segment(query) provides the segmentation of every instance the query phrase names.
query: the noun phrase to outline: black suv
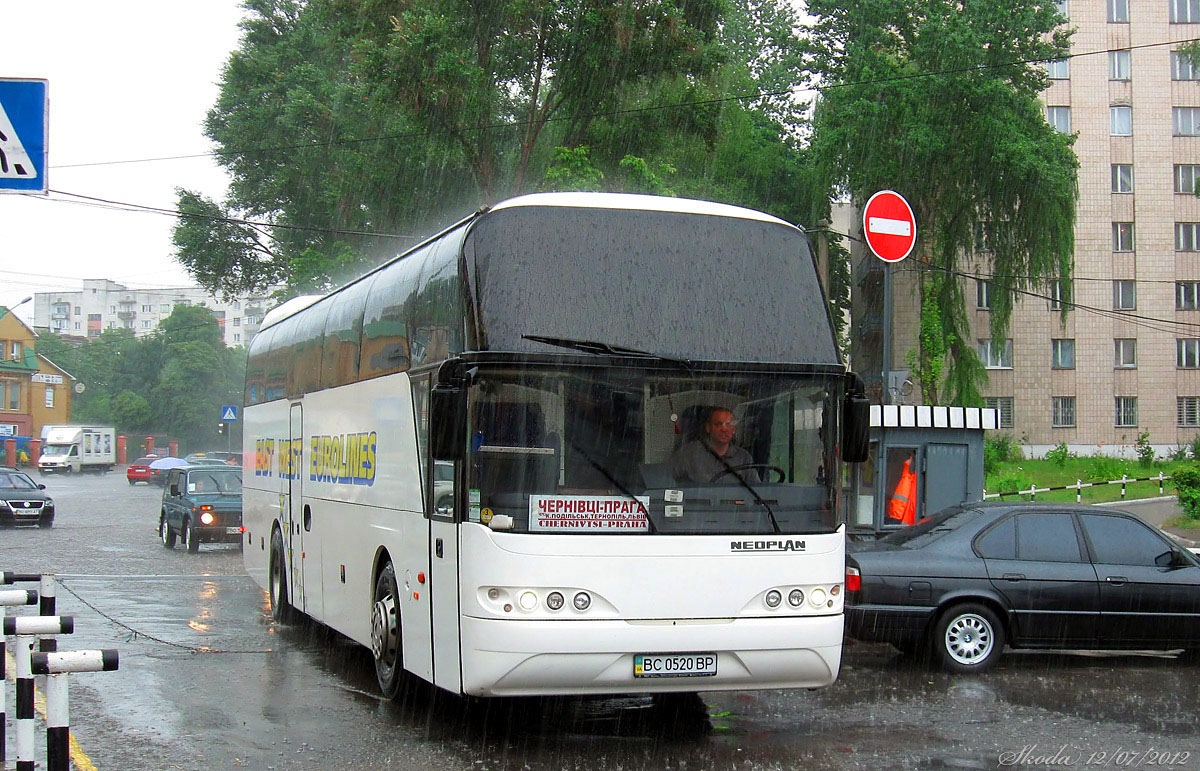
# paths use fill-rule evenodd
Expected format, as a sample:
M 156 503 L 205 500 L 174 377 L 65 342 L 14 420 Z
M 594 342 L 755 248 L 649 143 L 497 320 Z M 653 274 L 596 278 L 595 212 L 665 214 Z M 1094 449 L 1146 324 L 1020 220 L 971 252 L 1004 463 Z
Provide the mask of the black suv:
M 54 503 L 50 496 L 44 492 L 46 485 L 36 483 L 25 473 L 13 467 L 0 467 L 0 526 L 10 527 L 21 524 L 36 524 L 44 528 L 52 528 L 55 512 Z
M 182 466 L 169 469 L 166 477 L 160 515 L 159 533 L 165 548 L 174 548 L 177 538 L 193 553 L 198 552 L 200 543 L 240 543 L 242 534 L 242 479 L 240 467 L 211 465 L 207 466 Z

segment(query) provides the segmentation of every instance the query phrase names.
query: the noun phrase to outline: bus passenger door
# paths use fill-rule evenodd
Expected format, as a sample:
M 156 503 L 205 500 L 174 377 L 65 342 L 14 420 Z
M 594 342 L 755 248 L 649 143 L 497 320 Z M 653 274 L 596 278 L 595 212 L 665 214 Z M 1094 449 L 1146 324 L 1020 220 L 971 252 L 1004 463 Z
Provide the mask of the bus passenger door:
M 458 527 L 456 514 L 461 497 L 457 488 L 460 479 L 461 463 L 456 463 L 449 490 L 429 496 L 430 558 L 434 684 L 453 692 L 461 692 L 461 677 L 459 613 Z
M 284 484 L 287 492 L 287 511 L 292 592 L 290 600 L 295 607 L 316 618 L 321 619 L 320 559 L 317 539 L 307 537 L 311 531 L 312 521 L 311 511 L 305 511 L 303 493 L 303 436 L 302 405 L 298 403 L 291 406 L 289 417 L 289 440 Z

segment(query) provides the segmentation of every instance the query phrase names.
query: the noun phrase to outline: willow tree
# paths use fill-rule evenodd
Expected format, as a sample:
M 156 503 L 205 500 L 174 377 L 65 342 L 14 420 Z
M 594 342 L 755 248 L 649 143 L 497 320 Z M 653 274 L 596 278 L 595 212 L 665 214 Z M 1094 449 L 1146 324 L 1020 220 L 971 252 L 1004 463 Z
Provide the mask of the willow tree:
M 945 371 L 944 380 L 920 383 L 924 400 L 942 399 L 958 404 L 976 404 L 986 376 L 970 336 L 961 279 L 981 228 L 987 231 L 992 282 L 991 333 L 996 340 L 1006 335 L 1015 291 L 1069 278 L 1072 270 L 1078 162 L 1072 150 L 1073 138 L 1051 129 L 1037 96 L 1048 84 L 1043 62 L 1067 57 L 1069 36 L 1052 0 L 811 0 L 813 68 L 824 84 L 815 114 L 811 150 L 821 184 L 832 193 L 848 193 L 860 206 L 876 189 L 895 189 L 911 202 L 917 219 L 919 237 L 915 253 L 923 320 L 915 360 L 923 366 L 943 356 L 944 367 L 921 366 L 926 372 Z M 926 344 L 940 335 L 941 345 Z

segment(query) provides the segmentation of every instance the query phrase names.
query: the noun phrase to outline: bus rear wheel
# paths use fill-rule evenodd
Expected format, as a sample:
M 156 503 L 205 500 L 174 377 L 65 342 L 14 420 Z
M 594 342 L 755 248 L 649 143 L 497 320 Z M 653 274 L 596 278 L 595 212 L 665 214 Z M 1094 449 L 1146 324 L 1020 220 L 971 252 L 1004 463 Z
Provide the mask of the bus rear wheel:
M 272 535 L 272 541 L 269 570 L 269 589 L 272 617 L 274 621 L 285 624 L 293 622 L 294 616 L 293 610 L 289 600 L 282 538 L 279 531 L 275 530 Z
M 386 698 L 395 699 L 400 689 L 400 683 L 403 672 L 401 639 L 400 635 L 399 594 L 393 565 L 389 562 L 384 565 L 376 582 L 373 600 L 372 623 L 372 651 L 374 656 L 377 679 L 381 691 Z

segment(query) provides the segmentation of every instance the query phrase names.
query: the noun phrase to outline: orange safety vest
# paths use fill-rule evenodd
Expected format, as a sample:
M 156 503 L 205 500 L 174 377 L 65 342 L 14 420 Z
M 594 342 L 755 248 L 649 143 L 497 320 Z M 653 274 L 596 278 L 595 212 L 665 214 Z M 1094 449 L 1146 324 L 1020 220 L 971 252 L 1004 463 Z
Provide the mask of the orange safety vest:
M 888 513 L 888 518 L 898 520 L 907 525 L 915 524 L 915 511 L 916 479 L 915 474 L 911 469 L 911 458 L 905 460 L 904 465 L 900 479 L 889 502 Z

